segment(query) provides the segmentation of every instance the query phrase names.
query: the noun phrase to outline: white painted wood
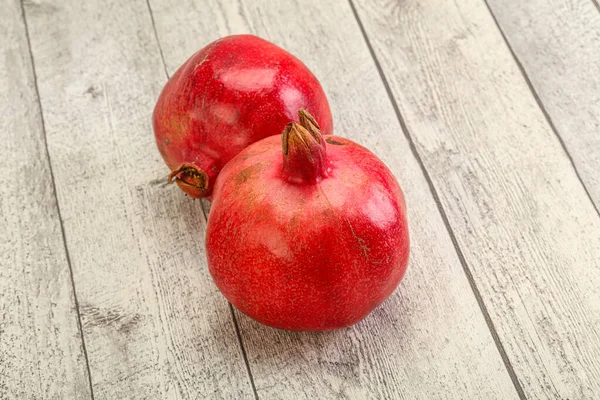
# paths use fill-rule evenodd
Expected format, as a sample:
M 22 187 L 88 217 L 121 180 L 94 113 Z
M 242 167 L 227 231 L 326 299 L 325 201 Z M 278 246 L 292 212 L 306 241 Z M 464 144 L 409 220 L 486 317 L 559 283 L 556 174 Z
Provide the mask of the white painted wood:
M 233 33 L 255 33 L 286 48 L 304 60 L 320 79 L 329 96 L 333 108 L 337 133 L 351 138 L 373 149 L 391 168 L 403 186 L 408 202 L 412 244 L 411 263 L 406 277 L 398 291 L 361 324 L 342 331 L 319 334 L 293 333 L 275 330 L 254 322 L 240 313 L 236 313 L 259 397 L 268 399 L 391 398 L 517 398 L 516 393 L 486 325 L 423 175 L 407 144 L 379 76 L 348 4 L 344 1 L 322 2 L 318 1 L 286 2 L 256 1 L 239 2 L 150 0 L 158 35 L 170 74 L 194 52 L 216 38 Z
M 4 1 L 0 18 L 0 163 L 0 399 L 41 399 L 90 398 L 90 389 L 68 263 L 62 238 L 60 223 L 44 141 L 44 135 L 24 23 L 19 0 Z
M 206 266 L 203 240 L 205 223 L 198 203 L 184 197 L 176 187 L 166 185 L 167 170 L 155 146 L 151 128 L 151 113 L 156 99 L 166 79 L 146 2 L 139 0 L 121 2 L 113 0 L 83 2 L 76 0 L 53 2 L 30 0 L 25 3 L 50 153 L 82 317 L 84 335 L 88 352 L 95 399 L 253 398 L 253 393 L 228 305 L 211 282 Z
M 536 0 L 522 1 L 488 0 L 489 5 L 510 45 L 521 63 L 572 158 L 581 177 L 598 209 L 600 209 L 600 10 L 592 0 Z
M 525 393 L 530 398 L 599 398 L 600 392 L 600 220 L 569 160 L 535 100 L 503 40 L 484 2 L 479 0 L 404 1 L 400 2 L 356 0 L 358 11 L 419 153 L 431 177 L 463 253 Z

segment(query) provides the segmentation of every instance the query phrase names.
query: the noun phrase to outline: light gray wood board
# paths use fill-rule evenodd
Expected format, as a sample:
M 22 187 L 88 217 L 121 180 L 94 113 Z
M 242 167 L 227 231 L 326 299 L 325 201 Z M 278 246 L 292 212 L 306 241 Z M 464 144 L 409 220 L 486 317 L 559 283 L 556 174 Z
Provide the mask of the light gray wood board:
M 146 2 L 141 0 L 123 2 L 110 0 L 89 2 L 66 0 L 62 2 L 29 1 L 25 3 L 49 148 L 82 317 L 84 335 L 88 352 L 95 399 L 161 398 L 253 398 L 252 390 L 228 304 L 212 284 L 206 268 L 203 239 L 205 222 L 198 202 L 188 201 L 176 188 L 165 185 L 168 171 L 155 146 L 151 126 L 151 111 L 166 79 Z
M 503 40 L 484 2 L 477 0 L 427 2 L 417 0 L 398 2 L 356 0 L 359 14 L 419 153 L 430 175 L 460 246 L 525 394 L 530 398 L 596 398 L 600 393 L 600 220 L 573 167 L 535 100 Z
M 174 2 L 151 0 L 159 40 L 171 74 L 194 52 L 218 37 L 233 33 L 255 33 L 286 48 L 304 60 L 320 79 L 328 95 L 334 112 L 336 132 L 369 147 L 389 165 L 403 186 L 408 204 L 412 243 L 411 263 L 405 279 L 396 293 L 363 322 L 350 329 L 322 334 L 282 332 L 261 325 L 236 312 L 259 398 L 317 398 L 513 398 L 517 396 L 474 297 L 426 182 L 408 146 L 349 5 L 343 1 L 324 3 L 318 1 L 284 2 L 257 1 L 240 3 L 178 1 Z
M 0 17 L 0 135 L 0 382 L 0 399 L 26 399 L 37 398 L 52 399 L 75 398 L 81 399 L 90 398 L 90 389 L 68 263 L 61 231 L 59 217 L 44 140 L 44 135 L 24 22 L 19 1 L 11 0 L 4 3 Z
M 564 142 L 582 179 L 598 209 L 600 208 L 600 11 L 592 0 L 538 0 L 522 1 L 488 0 L 489 5 L 508 42 L 527 74 L 558 133 Z

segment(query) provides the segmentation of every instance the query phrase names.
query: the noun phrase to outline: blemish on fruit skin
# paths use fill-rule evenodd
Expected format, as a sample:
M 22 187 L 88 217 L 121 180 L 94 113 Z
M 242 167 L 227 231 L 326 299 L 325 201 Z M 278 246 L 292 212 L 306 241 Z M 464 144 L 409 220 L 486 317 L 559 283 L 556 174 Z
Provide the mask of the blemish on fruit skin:
M 348 219 L 346 219 L 346 221 L 351 231 L 352 235 L 356 240 L 358 245 L 362 251 L 367 261 L 369 261 L 369 257 L 368 252 L 370 250 L 368 246 L 365 244 L 365 240 L 357 236 L 357 235 L 353 227 Z
M 234 106 L 225 104 L 215 104 L 210 108 L 210 112 L 214 115 L 215 122 L 221 123 L 232 126 L 236 125 L 241 115 L 241 111 Z
M 173 115 L 169 120 L 170 129 L 171 135 L 170 133 L 170 138 L 178 139 L 185 138 L 187 130 L 189 121 L 187 116 Z
M 210 54 L 210 52 L 207 52 L 207 53 L 204 57 L 194 68 L 194 73 L 196 69 L 200 67 L 209 60 L 208 58 Z
M 328 144 L 335 145 L 345 145 L 347 144 L 336 140 L 332 138 L 326 138 L 325 140 Z
M 251 179 L 259 173 L 262 169 L 262 163 L 256 163 L 246 168 L 238 173 L 235 178 L 236 182 L 238 186 L 246 182 Z

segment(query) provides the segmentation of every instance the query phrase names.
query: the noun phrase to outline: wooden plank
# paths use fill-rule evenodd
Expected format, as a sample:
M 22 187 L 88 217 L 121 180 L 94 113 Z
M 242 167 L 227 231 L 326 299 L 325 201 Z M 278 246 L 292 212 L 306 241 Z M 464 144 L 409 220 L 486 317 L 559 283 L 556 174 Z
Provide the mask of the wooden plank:
M 304 60 L 321 80 L 333 107 L 337 134 L 352 138 L 373 149 L 391 168 L 402 184 L 407 198 L 412 243 L 411 266 L 399 290 L 369 317 L 355 327 L 341 331 L 319 334 L 293 333 L 266 328 L 237 312 L 240 327 L 258 394 L 262 398 L 324 399 L 329 398 L 513 398 L 517 396 L 461 267 L 459 260 L 418 164 L 411 154 L 377 71 L 349 7 L 345 1 L 322 2 L 316 1 L 275 2 L 263 1 L 223 3 L 219 2 L 169 1 L 151 0 L 159 38 L 169 71 L 173 72 L 189 55 L 212 40 L 231 33 L 252 32 L 282 45 Z
M 151 114 L 156 99 L 166 79 L 146 2 L 141 0 L 123 2 L 114 0 L 87 2 L 68 0 L 58 3 L 29 1 L 25 4 L 50 152 L 79 299 L 95 399 L 153 398 L 253 398 L 252 390 L 228 304 L 211 283 L 205 262 L 203 238 L 205 223 L 199 204 L 184 197 L 176 187 L 166 185 L 167 170 L 155 146 L 151 128 Z
M 575 165 L 597 208 L 600 209 L 600 126 L 600 30 L 600 8 L 591 0 L 536 0 L 520 2 L 501 0 L 488 0 L 489 5 L 509 44 L 522 65 L 573 160 Z
M 357 9 L 419 154 L 429 173 L 457 240 L 524 392 L 530 398 L 598 398 L 600 392 L 600 220 L 569 160 L 535 100 L 503 40 L 484 2 L 476 0 L 428 2 L 415 0 L 396 3 L 358 0 Z
M 44 139 L 44 135 L 24 22 L 19 0 L 4 1 L 0 21 L 0 114 L 0 132 L 2 139 L 0 146 L 0 258 L 0 399 L 37 399 L 90 398 L 90 387 L 67 257 L 61 232 L 60 221 Z

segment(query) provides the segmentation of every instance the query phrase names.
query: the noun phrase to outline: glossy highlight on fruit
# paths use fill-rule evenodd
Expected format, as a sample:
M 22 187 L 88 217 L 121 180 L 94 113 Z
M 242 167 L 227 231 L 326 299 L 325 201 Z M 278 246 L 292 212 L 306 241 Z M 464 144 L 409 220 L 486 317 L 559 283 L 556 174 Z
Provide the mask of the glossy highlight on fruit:
M 153 124 L 156 142 L 162 156 L 171 171 L 169 182 L 175 181 L 188 195 L 195 197 L 210 197 L 216 177 L 225 164 L 248 145 L 268 136 L 279 135 L 288 122 L 295 119 L 298 108 L 305 108 L 321 121 L 323 134 L 333 133 L 333 124 L 328 102 L 321 86 L 317 79 L 301 61 L 283 49 L 267 41 L 252 35 L 235 35 L 222 38 L 206 46 L 188 59 L 168 81 L 160 95 L 153 113 Z
M 209 270 L 218 288 L 235 307 L 263 324 L 283 329 L 305 331 L 319 331 L 343 328 L 360 321 L 395 290 L 406 271 L 409 254 L 409 238 L 404 198 L 401 189 L 389 169 L 370 151 L 347 139 L 334 136 L 323 137 L 315 120 L 302 109 L 297 122 L 289 123 L 281 136 L 270 137 L 250 145 L 227 164 L 217 179 L 207 229 L 206 244 Z

